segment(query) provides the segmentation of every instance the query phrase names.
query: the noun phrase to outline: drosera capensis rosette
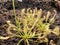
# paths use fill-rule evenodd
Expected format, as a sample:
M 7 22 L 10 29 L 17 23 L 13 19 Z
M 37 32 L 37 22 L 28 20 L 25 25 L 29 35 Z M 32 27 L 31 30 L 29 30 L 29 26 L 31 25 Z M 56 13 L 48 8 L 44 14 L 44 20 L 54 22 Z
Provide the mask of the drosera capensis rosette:
M 20 27 L 18 28 L 18 31 L 16 27 L 16 25 L 12 24 L 11 21 L 8 20 L 7 23 L 10 26 L 7 28 L 7 32 L 11 36 L 3 37 L 1 36 L 0 39 L 8 39 L 14 37 L 15 36 L 15 37 L 23 38 L 18 43 L 17 45 L 19 45 L 21 41 L 24 40 L 25 42 L 27 42 L 28 45 L 29 45 L 29 39 L 30 41 L 33 41 L 31 38 L 36 38 L 39 39 L 40 42 L 46 41 L 45 42 L 48 42 L 48 39 L 46 37 L 48 34 L 50 34 L 51 32 L 57 35 L 60 35 L 58 34 L 59 33 L 59 31 L 57 32 L 56 29 L 59 30 L 59 28 L 57 27 L 52 32 L 51 29 L 49 29 L 49 25 L 51 25 L 51 22 L 49 23 L 46 22 L 46 23 L 43 23 L 43 20 L 45 20 L 45 19 L 48 20 L 48 17 L 51 15 L 49 14 L 49 16 L 47 16 L 47 19 L 46 19 L 46 16 L 44 16 L 44 18 L 41 18 L 42 15 L 42 9 L 39 10 L 37 10 L 37 12 L 35 13 L 35 12 L 31 13 L 33 11 L 31 10 L 31 12 L 27 12 L 27 13 L 25 13 L 25 9 L 23 9 L 21 10 L 22 17 L 20 18 L 20 22 L 19 22 Z M 38 27 L 38 30 L 39 32 L 36 32 L 37 30 L 35 30 L 32 32 L 32 29 L 34 29 L 35 26 Z M 11 28 L 13 31 L 16 31 L 16 33 L 13 33 L 11 32 Z M 47 12 L 47 15 L 48 15 L 48 13 L 51 13 L 50 11 Z M 40 40 L 41 38 L 44 38 L 44 40 Z M 35 17 L 35 14 L 36 14 L 37 17 Z M 43 36 L 40 35 L 44 34 Z M 29 8 L 27 10 L 30 10 Z M 24 26 L 21 28 L 21 26 Z M 35 8 L 34 10 L 36 10 Z M 26 16 L 24 16 L 25 14 Z M 20 25 L 21 23 L 22 25 Z M 29 26 L 31 26 L 30 28 Z M 44 32 L 42 33 L 42 31 Z M 37 42 L 36 40 L 35 42 Z M 31 13 L 31 14 L 30 14 Z M 33 16 L 32 16 L 33 15 Z M 37 37 L 36 37 L 37 36 Z M 25 40 L 26 40 L 26 41 Z

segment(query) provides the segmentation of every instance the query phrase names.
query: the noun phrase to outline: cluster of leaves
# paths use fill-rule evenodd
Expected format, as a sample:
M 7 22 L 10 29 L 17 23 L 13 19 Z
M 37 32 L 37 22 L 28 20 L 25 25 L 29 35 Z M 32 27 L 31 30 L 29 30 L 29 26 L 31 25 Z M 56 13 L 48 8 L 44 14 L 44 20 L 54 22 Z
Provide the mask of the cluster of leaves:
M 48 14 L 42 17 L 42 13 L 43 13 L 42 9 L 37 10 L 37 8 L 33 9 L 33 10 L 30 8 L 29 8 L 26 10 L 25 8 L 21 10 L 21 16 L 19 17 L 16 16 L 16 13 L 14 4 L 14 0 L 12 0 L 12 2 L 14 13 L 16 25 L 11 24 L 10 21 L 7 21 L 8 25 L 9 23 L 9 28 L 7 29 L 7 33 L 11 35 L 12 37 L 16 36 L 20 38 L 21 38 L 17 44 L 18 45 L 23 41 L 26 43 L 28 44 L 26 45 L 29 45 L 29 41 L 39 42 L 37 41 L 42 42 L 48 42 L 48 39 L 45 37 L 52 32 L 53 33 L 57 35 L 58 35 L 59 32 L 55 31 L 60 29 L 57 27 L 52 31 L 52 29 L 49 29 L 49 26 L 53 23 L 54 23 L 55 20 L 54 19 L 56 15 L 56 12 L 53 17 L 49 19 L 50 15 L 51 15 L 51 12 L 49 11 L 46 13 Z M 34 41 L 33 38 L 37 38 L 38 39 Z M 15 31 L 15 33 L 12 33 L 11 30 Z M 54 11 L 55 11 L 55 10 L 54 9 Z M 48 21 L 49 20 L 49 23 Z M 46 22 L 43 22 L 44 21 Z
M 42 17 L 42 13 L 43 13 L 42 9 L 37 10 L 37 8 L 33 9 L 33 10 L 30 8 L 29 8 L 26 10 L 25 8 L 21 10 L 21 16 L 19 17 L 16 16 L 15 5 L 14 4 L 14 0 L 12 0 L 13 9 L 14 11 L 15 21 L 16 25 L 10 23 L 12 22 L 8 21 L 7 22 L 9 26 L 7 30 L 7 33 L 11 36 L 9 37 L 14 37 L 15 36 L 20 38 L 19 42 L 16 44 L 18 45 L 23 41 L 28 45 L 29 45 L 29 41 L 39 42 L 37 41 L 42 42 L 48 42 L 48 39 L 45 37 L 52 32 L 55 34 L 57 34 L 59 33 L 55 31 L 57 28 L 58 31 L 60 29 L 58 27 L 54 29 L 54 31 L 51 31 L 53 29 L 49 29 L 49 26 L 53 23 L 54 23 L 55 20 L 54 19 L 56 15 L 55 13 L 53 17 L 49 19 L 50 16 L 51 14 L 50 10 L 49 12 L 48 10 L 47 15 Z M 34 41 L 33 38 L 37 38 L 38 39 Z M 12 33 L 11 30 L 15 31 L 15 33 Z M 48 21 L 49 20 L 49 23 Z M 43 22 L 44 21 L 46 22 Z

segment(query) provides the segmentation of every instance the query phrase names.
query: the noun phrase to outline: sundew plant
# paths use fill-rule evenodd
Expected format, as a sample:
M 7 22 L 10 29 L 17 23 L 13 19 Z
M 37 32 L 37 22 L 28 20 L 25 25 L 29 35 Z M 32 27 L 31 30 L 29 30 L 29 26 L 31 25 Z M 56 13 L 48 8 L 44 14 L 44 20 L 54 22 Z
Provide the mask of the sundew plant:
M 21 17 L 20 18 L 17 18 L 17 16 L 16 16 L 15 5 L 14 5 L 14 0 L 12 0 L 12 5 L 13 5 L 14 15 L 15 15 L 15 22 L 16 22 L 16 26 L 15 26 L 15 29 L 17 32 L 15 33 L 16 36 L 21 38 L 17 44 L 18 45 L 21 43 L 21 41 L 23 41 L 27 43 L 27 45 L 29 45 L 29 41 L 34 41 L 34 40 L 32 40 L 34 38 L 40 39 L 40 38 L 45 38 L 44 40 L 39 40 L 41 42 L 45 41 L 48 42 L 48 39 L 46 38 L 47 35 L 52 32 L 52 31 L 49 29 L 49 27 L 51 24 L 54 23 L 54 18 L 55 18 L 56 14 L 50 20 L 49 17 L 51 13 L 50 11 L 47 12 L 47 15 L 42 18 L 40 17 L 42 16 L 42 12 L 43 12 L 42 9 L 39 9 L 38 11 L 36 7 L 33 11 L 31 8 L 28 8 L 27 10 L 25 10 L 25 8 L 21 10 Z M 48 20 L 49 19 L 49 23 L 47 22 Z M 45 23 L 42 22 L 45 20 Z M 35 27 L 38 29 L 35 29 Z M 56 32 L 53 31 L 56 34 Z M 43 36 L 41 36 L 43 34 Z M 25 12 L 25 11 L 27 11 Z M 54 30 L 55 30 L 55 29 Z M 9 31 L 8 31 L 9 32 Z M 38 32 L 39 32 L 39 33 Z M 43 33 L 42 33 L 43 32 Z
M 15 10 L 14 0 L 12 0 L 13 10 L 14 10 L 15 22 L 16 22 L 15 30 L 18 31 L 15 33 L 15 36 L 20 37 L 21 38 L 21 40 L 19 40 L 19 42 L 16 44 L 19 45 L 21 41 L 23 41 L 27 43 L 27 45 L 29 45 L 29 41 L 34 41 L 30 39 L 35 38 L 38 36 L 36 35 L 36 31 L 32 31 L 37 22 L 37 23 L 42 12 L 42 10 L 40 9 L 40 12 L 37 13 L 40 14 L 40 15 L 38 15 L 38 17 L 35 19 L 34 16 L 32 16 L 32 10 L 30 10 L 30 15 L 28 11 L 29 11 L 29 9 L 27 11 L 26 15 L 25 15 L 25 9 L 23 9 L 21 10 L 21 18 L 18 19 L 16 15 L 16 11 Z M 11 34 L 11 32 L 9 32 L 9 30 L 8 30 L 8 33 L 10 33 Z M 29 26 L 31 26 L 30 28 Z M 33 14 L 34 15 L 34 14 Z M 12 26 L 12 25 L 11 26 Z

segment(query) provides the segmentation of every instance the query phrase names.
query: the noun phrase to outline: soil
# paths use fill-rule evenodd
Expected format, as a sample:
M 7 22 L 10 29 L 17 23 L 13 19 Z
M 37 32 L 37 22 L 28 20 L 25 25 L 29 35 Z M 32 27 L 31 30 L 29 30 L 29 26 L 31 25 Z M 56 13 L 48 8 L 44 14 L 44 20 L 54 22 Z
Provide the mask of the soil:
M 16 8 L 15 6 L 16 10 L 17 16 L 20 15 L 20 10 L 24 8 L 28 8 L 29 7 L 33 9 L 34 7 L 38 7 L 36 8 L 41 9 L 39 8 L 43 9 L 44 15 L 47 11 L 51 11 L 52 13 L 51 16 L 53 13 L 52 9 L 53 11 L 55 9 L 57 12 L 57 14 L 55 22 L 51 27 L 51 28 L 55 28 L 53 27 L 55 26 L 59 26 L 60 28 L 60 10 L 59 5 L 58 3 L 56 7 L 55 3 L 50 1 L 51 2 L 42 2 L 44 1 L 40 2 L 19 2 L 15 1 L 15 4 Z M 7 20 L 11 20 L 11 23 L 15 24 L 14 16 L 13 12 L 12 3 L 9 1 L 3 2 L 5 1 L 1 2 L 3 1 L 0 1 L 0 36 L 4 36 L 4 37 L 9 35 L 7 34 L 6 29 L 8 28 L 8 24 L 6 22 Z M 0 45 L 16 45 L 19 40 L 19 38 L 18 37 L 14 37 L 7 40 L 0 40 Z M 60 36 L 56 36 L 56 35 L 51 33 L 51 35 L 50 33 L 47 37 L 49 40 L 48 45 L 49 45 L 51 44 L 49 44 L 50 40 L 54 40 L 54 42 L 56 45 L 60 45 Z M 47 45 L 44 41 L 43 43 L 34 43 L 30 45 Z M 22 45 L 24 45 L 23 43 Z M 54 25 L 54 26 L 53 26 L 53 25 Z

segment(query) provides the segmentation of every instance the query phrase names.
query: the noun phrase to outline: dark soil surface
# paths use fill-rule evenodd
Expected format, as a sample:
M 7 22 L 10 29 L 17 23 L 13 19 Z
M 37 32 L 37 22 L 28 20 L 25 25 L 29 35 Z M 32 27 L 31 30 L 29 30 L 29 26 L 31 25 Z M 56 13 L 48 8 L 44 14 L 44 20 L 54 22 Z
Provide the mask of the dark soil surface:
M 50 1 L 51 2 L 42 2 L 44 1 L 40 2 L 17 2 L 16 0 L 15 4 L 16 8 L 15 6 L 16 10 L 17 16 L 20 15 L 20 10 L 24 8 L 28 8 L 29 7 L 33 9 L 34 7 L 38 7 L 36 8 L 41 9 L 39 8 L 43 9 L 44 15 L 47 11 L 51 11 L 52 12 L 51 16 L 53 13 L 54 8 L 57 12 L 56 20 L 54 24 L 52 25 L 55 25 L 50 27 L 53 28 L 55 26 L 60 26 L 60 8 L 58 3 L 56 7 L 55 3 Z M 7 32 L 6 31 L 7 27 L 8 29 L 8 24 L 6 22 L 7 20 L 11 20 L 12 23 L 15 24 L 13 11 L 12 4 L 12 3 L 8 1 L 7 3 L 7 1 L 5 2 L 6 1 L 2 2 L 0 0 L 0 36 L 8 36 Z M 19 40 L 19 38 L 18 37 L 14 37 L 12 38 L 11 38 L 7 40 L 0 40 L 0 45 L 16 45 Z M 51 33 L 52 34 L 50 34 L 46 37 L 50 40 L 48 41 L 53 40 L 55 41 L 53 42 L 57 45 L 60 45 L 60 36 L 57 36 Z M 43 43 L 34 43 L 30 45 L 47 45 L 44 41 Z M 24 45 L 23 43 L 22 45 Z M 47 44 L 49 45 L 51 44 Z

